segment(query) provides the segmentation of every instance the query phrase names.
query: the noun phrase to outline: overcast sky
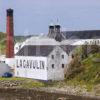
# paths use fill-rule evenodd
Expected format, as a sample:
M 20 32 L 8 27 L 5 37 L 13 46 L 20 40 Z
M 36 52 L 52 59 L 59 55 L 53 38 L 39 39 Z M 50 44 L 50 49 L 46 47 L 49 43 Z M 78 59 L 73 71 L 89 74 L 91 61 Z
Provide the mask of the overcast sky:
M 47 33 L 49 24 L 52 23 L 56 24 L 58 18 L 60 23 L 62 27 L 62 30 L 87 30 L 100 29 L 100 0 L 0 0 L 0 31 L 6 32 L 6 9 L 10 8 L 14 9 L 14 26 L 15 34 L 36 34 Z

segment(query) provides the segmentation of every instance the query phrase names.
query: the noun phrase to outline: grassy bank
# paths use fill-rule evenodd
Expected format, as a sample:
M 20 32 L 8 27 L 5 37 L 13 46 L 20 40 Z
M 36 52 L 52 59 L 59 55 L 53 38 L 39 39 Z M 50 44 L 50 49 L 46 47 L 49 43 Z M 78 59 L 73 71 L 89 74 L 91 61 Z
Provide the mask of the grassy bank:
M 94 53 L 96 54 L 92 54 L 88 56 L 89 57 L 85 59 L 81 62 L 82 64 L 82 69 L 78 74 L 77 72 L 72 74 L 72 78 L 71 76 L 70 78 L 65 80 L 66 84 L 69 84 L 70 85 L 84 87 L 88 92 L 92 92 L 91 91 L 96 93 L 96 94 L 100 95 L 100 62 L 94 62 L 93 59 L 96 58 L 100 58 L 100 53 Z
M 3 86 L 5 88 L 6 87 L 10 88 L 8 87 L 13 88 L 15 87 L 16 88 L 27 88 L 38 87 L 42 87 L 45 85 L 43 83 L 35 80 L 23 78 L 0 78 L 0 85 L 1 89 Z
M 8 88 L 13 89 L 13 88 L 16 89 L 38 89 L 40 91 L 49 92 L 53 91 L 52 92 L 56 93 L 60 92 L 58 93 L 62 93 L 62 92 L 67 94 L 68 93 L 70 95 L 85 96 L 91 96 L 95 97 L 96 96 L 100 96 L 100 93 L 97 93 L 93 91 L 88 91 L 87 86 L 87 84 L 83 84 L 83 81 L 82 84 L 80 82 L 73 80 L 65 81 L 67 80 L 62 81 L 58 81 L 57 83 L 57 81 L 53 82 L 43 82 L 35 80 L 23 78 L 0 78 L 0 86 L 1 90 L 3 88 L 7 89 L 6 88 L 10 89 Z
M 100 84 L 100 62 L 94 62 L 93 59 L 96 58 L 100 58 L 100 54 L 99 53 L 95 53 L 97 54 L 89 55 L 90 56 L 82 61 L 82 66 L 83 70 L 79 73 L 76 73 L 74 77 L 71 79 L 69 80 L 75 80 L 81 83 L 92 84 L 97 85 L 95 84 Z

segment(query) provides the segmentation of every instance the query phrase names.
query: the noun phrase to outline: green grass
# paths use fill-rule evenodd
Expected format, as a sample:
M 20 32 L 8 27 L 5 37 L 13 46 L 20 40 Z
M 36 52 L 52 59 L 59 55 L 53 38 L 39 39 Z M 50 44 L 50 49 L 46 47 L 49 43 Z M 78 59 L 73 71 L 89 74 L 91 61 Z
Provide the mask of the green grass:
M 97 58 L 99 58 L 100 57 L 100 53 L 95 53 L 97 54 L 90 55 L 86 60 L 85 58 L 82 62 L 82 67 L 83 69 L 80 73 L 74 74 L 74 77 L 69 79 L 67 79 L 64 81 L 68 84 L 76 86 L 77 85 L 83 86 L 81 85 L 86 85 L 86 89 L 89 91 L 91 91 L 94 86 L 100 84 L 100 63 L 96 63 L 91 60 L 96 57 Z
M 8 82 L 8 81 L 12 83 L 17 83 L 15 82 L 22 83 L 16 87 L 24 88 L 28 88 L 39 87 L 44 87 L 45 86 L 44 83 L 36 80 L 24 78 L 0 78 L 0 81 Z
M 95 84 L 99 84 L 100 82 L 100 63 L 93 62 L 92 59 L 96 57 L 98 58 L 100 55 L 99 53 L 94 54 L 93 56 L 91 56 L 84 60 L 82 62 L 84 69 L 84 70 L 80 75 L 79 77 L 81 77 L 81 79 L 87 82 Z

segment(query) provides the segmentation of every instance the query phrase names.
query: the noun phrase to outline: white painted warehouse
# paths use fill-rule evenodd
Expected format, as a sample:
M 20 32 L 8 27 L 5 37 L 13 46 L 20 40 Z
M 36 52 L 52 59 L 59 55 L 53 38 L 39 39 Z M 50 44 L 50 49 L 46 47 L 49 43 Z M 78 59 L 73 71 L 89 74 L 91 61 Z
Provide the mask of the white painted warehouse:
M 68 61 L 68 56 L 66 52 L 60 47 L 60 43 L 55 40 L 56 39 L 52 39 L 45 37 L 47 38 L 43 37 L 31 37 L 31 38 L 27 40 L 24 42 L 23 43 L 20 49 L 16 54 L 15 59 L 15 76 L 18 77 L 24 77 L 36 79 L 43 80 L 63 80 L 65 75 L 64 71 L 67 67 Z M 16 48 L 16 46 L 15 45 L 15 49 L 19 49 L 18 48 L 18 47 Z
M 23 42 L 21 43 L 16 43 L 15 48 L 14 46 L 15 56 L 14 58 L 5 58 L 5 56 L 2 56 L 0 59 L 0 61 L 5 62 L 13 69 L 14 69 L 14 76 L 16 77 L 20 77 L 31 78 L 41 80 L 63 80 L 65 75 L 65 73 L 68 67 L 69 61 L 70 63 L 72 51 L 71 50 L 69 55 L 66 48 L 66 46 L 73 46 L 84 45 L 87 41 L 91 46 L 91 43 L 98 43 L 99 46 L 100 44 L 100 39 L 83 39 L 64 40 L 61 42 L 59 42 L 54 39 L 53 39 L 46 37 L 38 36 L 40 37 L 32 37 L 27 39 Z M 10 68 L 6 68 L 6 72 L 8 69 Z M 65 49 L 62 47 L 63 45 L 65 48 Z

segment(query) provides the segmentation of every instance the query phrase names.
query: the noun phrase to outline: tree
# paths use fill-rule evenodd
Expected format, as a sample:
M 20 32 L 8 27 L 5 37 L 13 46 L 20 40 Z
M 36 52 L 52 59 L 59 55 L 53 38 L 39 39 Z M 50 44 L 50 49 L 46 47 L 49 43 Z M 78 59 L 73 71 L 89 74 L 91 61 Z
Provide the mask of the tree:
M 91 45 L 91 52 L 89 52 L 93 54 L 99 52 L 99 47 L 100 49 L 99 45 L 93 44 L 95 45 Z
M 69 64 L 68 69 L 66 75 L 67 78 L 73 77 L 76 73 L 80 72 L 81 68 L 81 63 L 79 59 L 77 54 L 73 54 L 75 55 L 72 54 L 72 58 L 71 62 Z
M 87 50 L 88 46 L 86 45 L 82 45 L 82 59 L 84 59 L 88 57 L 88 53 Z

